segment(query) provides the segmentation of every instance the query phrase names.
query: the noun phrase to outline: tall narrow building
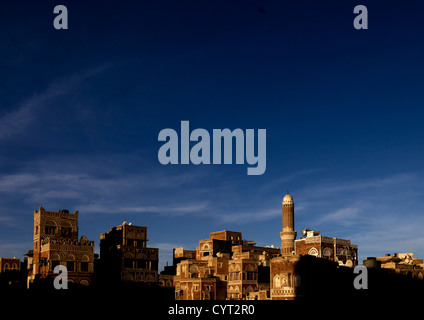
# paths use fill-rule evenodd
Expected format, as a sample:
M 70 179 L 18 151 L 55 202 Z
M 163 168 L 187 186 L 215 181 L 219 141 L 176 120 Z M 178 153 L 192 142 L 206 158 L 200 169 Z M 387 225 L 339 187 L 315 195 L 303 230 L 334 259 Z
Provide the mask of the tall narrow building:
M 70 213 L 68 210 L 59 210 L 55 212 L 46 211 L 41 205 L 38 211 L 34 210 L 34 223 L 33 248 L 31 256 L 28 262 L 28 274 L 27 285 L 30 286 L 37 279 L 46 279 L 51 280 L 59 274 L 54 272 L 57 265 L 62 265 L 66 267 L 68 272 L 68 282 L 85 286 L 92 284 L 94 269 L 94 241 L 89 240 L 84 236 L 78 237 L 78 222 L 79 212 Z
M 281 242 L 281 250 L 282 256 L 290 256 L 294 254 L 295 246 L 296 233 L 294 230 L 294 203 L 293 199 L 291 195 L 287 194 L 283 199 L 282 204 L 282 231 L 280 232 Z

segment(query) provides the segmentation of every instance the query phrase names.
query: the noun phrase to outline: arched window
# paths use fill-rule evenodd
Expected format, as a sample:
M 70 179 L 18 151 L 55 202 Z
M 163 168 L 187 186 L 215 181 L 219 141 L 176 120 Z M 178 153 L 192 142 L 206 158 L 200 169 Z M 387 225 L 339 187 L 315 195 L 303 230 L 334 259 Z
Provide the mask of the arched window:
M 313 247 L 314 248 L 312 248 L 308 251 L 308 255 L 311 255 L 317 257 L 318 255 L 318 251 L 317 249 Z
M 72 226 L 70 222 L 66 221 L 62 223 L 61 228 L 61 236 L 64 237 L 68 237 L 72 235 Z
M 279 275 L 275 275 L 277 276 L 274 276 L 273 281 L 273 288 L 280 288 L 281 286 L 281 279 Z
M 72 272 L 76 271 L 76 264 L 75 260 L 76 260 L 74 255 L 73 254 L 69 254 L 67 258 L 68 262 L 67 260 L 66 265 L 68 272 Z
M 84 279 L 80 281 L 80 285 L 85 286 L 89 286 L 89 281 L 85 279 Z
M 51 271 L 54 271 L 55 267 L 60 264 L 60 258 L 59 254 L 56 253 L 54 254 L 50 257 L 50 261 Z
M 255 280 L 255 273 L 256 275 L 255 269 L 252 265 L 248 265 L 246 268 L 246 280 Z
M 45 224 L 45 228 L 44 233 L 47 235 L 53 235 L 57 233 L 57 224 L 56 222 L 52 220 L 48 220 Z
M 82 256 L 80 265 L 82 266 L 80 268 L 81 272 L 89 272 L 89 257 L 87 255 L 83 255 L 85 256 Z
M 333 251 L 332 249 L 327 247 L 327 249 L 326 247 L 323 251 L 323 257 L 327 259 L 330 259 L 332 255 Z
M 285 273 L 283 273 L 281 277 L 281 286 L 284 287 L 290 287 L 291 285 L 291 274 Z

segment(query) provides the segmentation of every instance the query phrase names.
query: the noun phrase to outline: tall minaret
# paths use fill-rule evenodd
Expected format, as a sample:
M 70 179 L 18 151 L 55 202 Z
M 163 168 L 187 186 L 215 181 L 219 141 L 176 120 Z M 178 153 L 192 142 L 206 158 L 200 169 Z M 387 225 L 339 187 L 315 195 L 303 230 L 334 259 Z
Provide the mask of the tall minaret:
M 296 237 L 296 233 L 294 230 L 294 204 L 292 196 L 288 194 L 283 198 L 282 207 L 282 233 L 280 231 L 282 256 L 292 256 L 295 249 L 294 242 Z

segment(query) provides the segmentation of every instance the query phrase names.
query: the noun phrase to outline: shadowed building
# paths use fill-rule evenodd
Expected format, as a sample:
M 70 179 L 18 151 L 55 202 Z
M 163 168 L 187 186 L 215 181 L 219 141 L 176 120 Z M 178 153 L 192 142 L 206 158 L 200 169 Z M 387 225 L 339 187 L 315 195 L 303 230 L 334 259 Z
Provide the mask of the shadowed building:
M 0 291 L 7 287 L 7 288 L 14 287 L 24 287 L 26 282 L 26 274 L 24 271 L 24 266 L 21 267 L 21 263 L 20 259 L 14 258 L 5 258 L 1 257 L 0 260 Z
M 101 234 L 100 243 L 101 272 L 108 282 L 115 283 L 122 281 L 129 282 L 158 283 L 158 258 L 159 248 L 148 248 L 146 244 L 147 242 L 147 227 L 130 225 L 125 222 L 121 225 L 111 228 L 109 232 Z
M 21 264 L 20 259 L 14 258 L 0 258 L 0 273 L 11 271 L 20 271 L 21 269 Z

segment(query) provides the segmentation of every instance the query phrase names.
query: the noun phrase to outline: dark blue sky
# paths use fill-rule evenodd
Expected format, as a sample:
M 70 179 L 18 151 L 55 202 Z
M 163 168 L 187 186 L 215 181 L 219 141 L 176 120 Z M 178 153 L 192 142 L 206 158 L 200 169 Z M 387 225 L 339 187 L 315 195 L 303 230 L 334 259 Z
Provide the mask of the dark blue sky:
M 319 230 L 325 235 L 350 239 L 359 246 L 360 258 L 392 252 L 414 251 L 420 258 L 424 257 L 424 196 L 424 127 L 424 41 L 424 3 L 415 1 L 334 1 L 180 1 L 65 1 L 61 2 L 3 1 L 0 7 L 0 256 L 21 256 L 32 247 L 33 210 L 41 205 L 47 210 L 80 210 L 80 233 L 99 244 L 99 234 L 126 220 L 148 227 L 149 245 L 160 248 L 161 265 L 171 261 L 172 247 L 183 246 L 192 249 L 211 232 L 225 229 L 243 232 L 244 238 L 257 241 L 259 245 L 280 245 L 281 201 L 288 189 L 295 198 L 296 230 L 306 227 Z M 159 131 L 165 128 L 179 130 L 181 120 L 189 120 L 191 129 L 267 129 L 267 169 L 263 176 L 247 176 L 246 165 L 161 165 L 157 159 Z M 53 8 L 58 4 L 66 5 L 69 13 L 69 30 L 55 30 Z M 369 13 L 369 30 L 355 30 L 353 8 L 358 4 L 366 5 Z

